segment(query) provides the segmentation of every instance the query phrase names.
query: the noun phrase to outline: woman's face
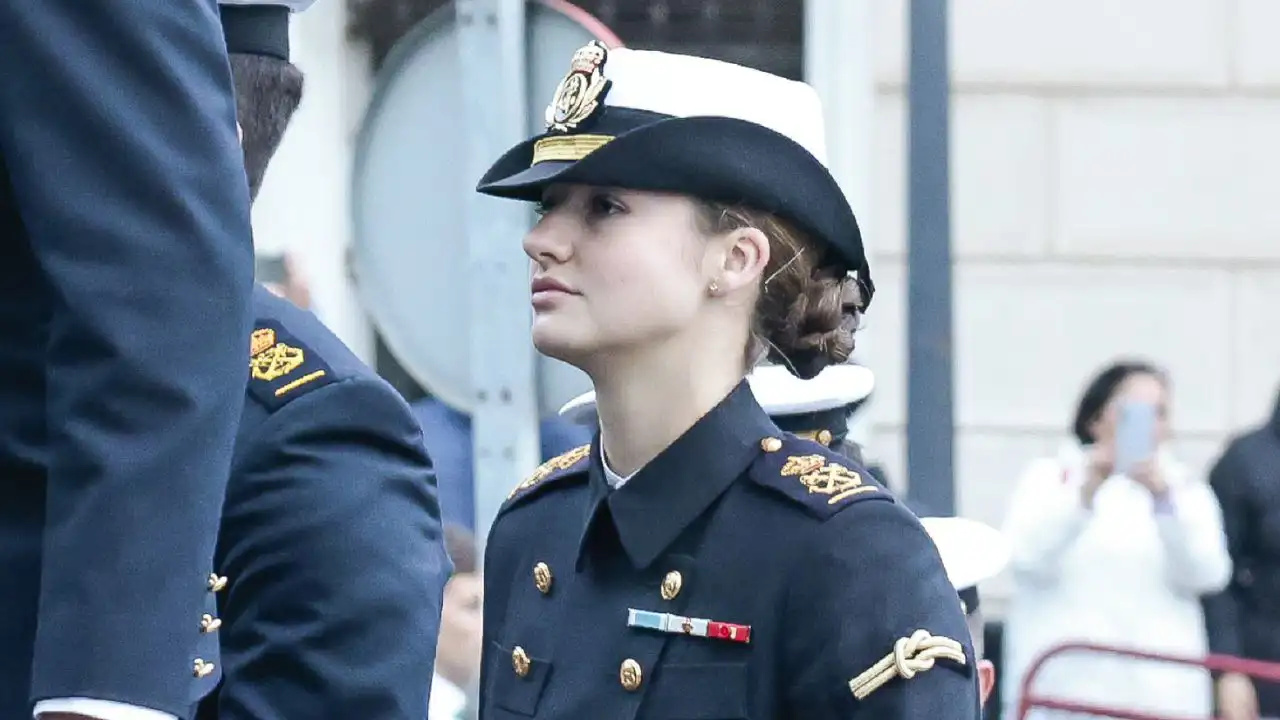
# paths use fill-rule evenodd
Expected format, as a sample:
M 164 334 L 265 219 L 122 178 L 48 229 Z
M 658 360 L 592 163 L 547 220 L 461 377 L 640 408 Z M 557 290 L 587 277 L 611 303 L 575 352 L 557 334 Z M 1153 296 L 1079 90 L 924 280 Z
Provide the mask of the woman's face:
M 540 220 L 524 239 L 523 248 L 532 261 L 533 342 L 540 352 L 581 367 L 598 353 L 656 344 L 692 326 L 706 301 L 710 272 L 704 238 L 697 225 L 697 208 L 691 199 L 675 195 L 574 185 L 549 186 L 540 207 Z
M 1157 442 L 1164 442 L 1168 437 L 1168 394 L 1164 383 L 1157 377 L 1148 373 L 1132 373 L 1121 383 L 1092 427 L 1093 437 L 1102 442 L 1111 442 L 1115 435 L 1121 407 L 1127 403 L 1136 403 L 1155 405 L 1157 418 L 1156 428 Z

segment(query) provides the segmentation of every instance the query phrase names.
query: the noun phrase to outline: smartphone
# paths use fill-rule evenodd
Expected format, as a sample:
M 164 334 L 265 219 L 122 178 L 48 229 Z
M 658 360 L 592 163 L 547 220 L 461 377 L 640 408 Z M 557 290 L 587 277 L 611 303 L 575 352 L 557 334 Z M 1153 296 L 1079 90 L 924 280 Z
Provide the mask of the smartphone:
M 1118 418 L 1114 441 L 1114 473 L 1125 474 L 1136 464 L 1151 457 L 1156 449 L 1156 426 L 1158 417 L 1156 404 L 1141 402 L 1125 402 L 1118 409 Z
M 255 259 L 255 280 L 260 283 L 271 285 L 284 285 L 288 278 L 286 261 L 283 255 L 258 255 Z

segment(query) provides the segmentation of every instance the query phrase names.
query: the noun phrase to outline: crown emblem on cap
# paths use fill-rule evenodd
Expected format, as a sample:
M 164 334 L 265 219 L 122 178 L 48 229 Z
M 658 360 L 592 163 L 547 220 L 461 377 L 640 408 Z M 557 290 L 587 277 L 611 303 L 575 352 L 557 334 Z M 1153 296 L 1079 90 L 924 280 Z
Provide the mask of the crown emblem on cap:
M 608 56 L 608 49 L 600 41 L 593 41 L 574 52 L 569 72 L 559 84 L 552 101 L 545 110 L 545 119 L 547 131 L 568 132 L 574 130 L 597 111 L 611 82 L 601 73 Z

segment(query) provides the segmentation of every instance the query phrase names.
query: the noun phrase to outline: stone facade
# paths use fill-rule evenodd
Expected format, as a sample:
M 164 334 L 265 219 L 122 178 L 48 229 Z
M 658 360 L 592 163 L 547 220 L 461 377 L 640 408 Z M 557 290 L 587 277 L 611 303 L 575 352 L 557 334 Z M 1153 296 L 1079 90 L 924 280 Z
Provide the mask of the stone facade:
M 1179 455 L 1200 474 L 1207 470 L 1230 433 L 1260 422 L 1272 406 L 1280 377 L 1280 332 L 1266 329 L 1280 301 L 1280 154 L 1280 4 L 1272 0 L 1127 0 L 1120 6 L 1104 0 L 961 0 L 951 3 L 953 96 L 952 151 L 957 420 L 956 467 L 960 513 L 998 525 L 1010 490 L 1024 464 L 1061 443 L 1082 384 L 1097 367 L 1120 354 L 1147 356 L 1170 369 L 1175 385 L 1173 416 Z M 872 441 L 894 477 L 903 479 L 905 383 L 904 313 L 906 0 L 876 0 L 878 94 L 875 225 L 869 229 L 880 292 L 867 324 L 868 348 L 880 381 Z

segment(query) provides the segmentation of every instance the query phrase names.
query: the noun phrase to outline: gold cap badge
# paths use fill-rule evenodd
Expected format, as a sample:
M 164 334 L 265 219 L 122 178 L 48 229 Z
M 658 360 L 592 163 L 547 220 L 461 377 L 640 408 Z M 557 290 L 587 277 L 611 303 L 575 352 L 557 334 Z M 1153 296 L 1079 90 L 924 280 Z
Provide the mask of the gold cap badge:
M 567 132 L 574 130 L 583 122 L 591 117 L 599 107 L 611 82 L 603 76 L 602 69 L 607 61 L 608 50 L 604 44 L 598 41 L 593 41 L 575 52 L 571 61 L 570 71 L 559 84 L 552 101 L 545 111 L 545 123 L 548 131 Z

